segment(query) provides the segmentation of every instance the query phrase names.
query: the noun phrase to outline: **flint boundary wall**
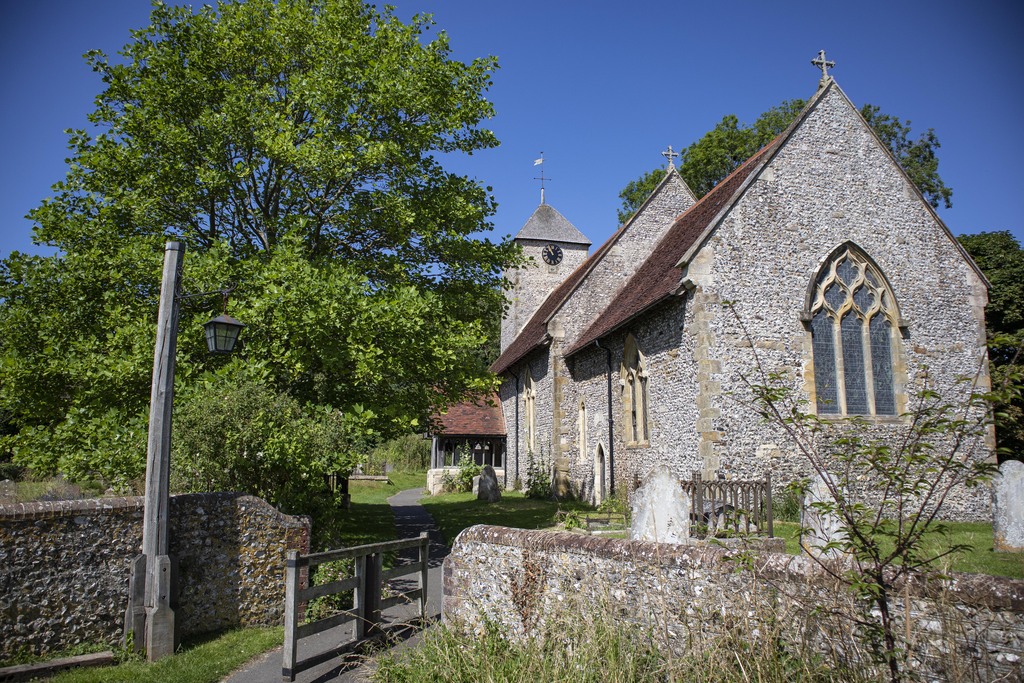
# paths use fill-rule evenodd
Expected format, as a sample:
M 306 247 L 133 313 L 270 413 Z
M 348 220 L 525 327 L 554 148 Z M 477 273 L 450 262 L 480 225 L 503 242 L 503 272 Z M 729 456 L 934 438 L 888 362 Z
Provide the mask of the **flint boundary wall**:
M 124 614 L 127 605 L 130 562 L 141 550 L 143 497 L 129 497 L 0 505 L 0 658 L 26 651 L 39 654 L 66 649 L 81 643 L 113 642 L 122 637 Z M 237 493 L 172 495 L 170 502 L 170 554 L 178 558 L 179 602 L 175 617 L 180 635 L 185 636 L 233 627 L 278 624 L 283 620 L 285 558 L 288 550 L 309 553 L 310 520 L 281 514 L 262 499 Z
M 650 632 L 657 642 L 681 656 L 690 648 L 713 647 L 719 638 L 740 628 L 747 639 L 772 630 L 772 624 L 784 624 L 781 636 L 796 655 L 814 652 L 839 661 L 860 657 L 848 612 L 854 608 L 848 594 L 812 559 L 779 553 L 732 550 L 705 544 L 686 546 L 622 540 L 558 532 L 529 531 L 478 525 L 461 532 L 444 562 L 442 616 L 447 624 L 479 633 L 492 623 L 514 641 L 539 630 L 537 625 L 560 614 L 588 622 L 605 616 L 641 634 Z M 1024 581 L 983 575 L 953 574 L 949 579 L 900 585 L 893 605 L 901 637 L 909 633 L 910 669 L 924 680 L 1022 680 L 1024 651 Z M 910 628 L 904 619 L 909 605 Z

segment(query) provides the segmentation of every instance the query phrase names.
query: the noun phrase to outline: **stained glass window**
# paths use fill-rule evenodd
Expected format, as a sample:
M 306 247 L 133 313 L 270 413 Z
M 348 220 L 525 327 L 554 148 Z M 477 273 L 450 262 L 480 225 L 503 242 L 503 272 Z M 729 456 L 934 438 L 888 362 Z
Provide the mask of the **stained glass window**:
M 816 279 L 811 321 L 811 328 L 817 410 L 819 414 L 870 415 L 896 415 L 893 367 L 893 333 L 898 316 L 884 277 L 862 252 L 851 244 L 823 266 Z
M 846 407 L 847 414 L 856 415 L 869 415 L 865 373 L 863 333 L 863 327 L 858 316 L 851 312 L 843 316 L 840 324 L 842 339 L 842 353 L 844 368 Z
M 879 415 L 895 415 L 895 406 L 894 387 L 891 356 L 891 324 L 883 317 L 877 315 L 871 318 L 870 328 L 872 368 L 873 372 L 875 407 L 875 413 Z
M 812 333 L 814 364 L 814 371 L 817 399 L 817 407 L 819 414 L 836 414 L 840 412 L 837 393 L 834 327 L 832 319 L 824 310 L 819 310 L 814 316 L 812 322 Z

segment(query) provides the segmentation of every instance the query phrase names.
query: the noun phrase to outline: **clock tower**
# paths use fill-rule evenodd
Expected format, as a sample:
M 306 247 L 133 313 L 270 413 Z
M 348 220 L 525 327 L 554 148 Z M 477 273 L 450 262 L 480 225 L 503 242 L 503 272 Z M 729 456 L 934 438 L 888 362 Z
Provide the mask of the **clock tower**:
M 522 248 L 527 261 L 523 267 L 507 272 L 505 277 L 513 284 L 507 294 L 509 305 L 502 322 L 501 335 L 501 352 L 508 347 L 550 293 L 564 281 L 566 277 L 586 260 L 591 242 L 563 216 L 551 206 L 542 202 L 516 236 L 515 240 Z

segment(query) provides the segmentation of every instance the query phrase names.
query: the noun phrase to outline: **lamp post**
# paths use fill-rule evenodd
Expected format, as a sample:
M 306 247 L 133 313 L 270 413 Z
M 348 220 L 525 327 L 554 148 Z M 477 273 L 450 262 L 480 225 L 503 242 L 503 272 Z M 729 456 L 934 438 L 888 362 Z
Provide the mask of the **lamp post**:
M 129 602 L 125 618 L 125 635 L 130 635 L 137 650 L 144 644 L 148 660 L 155 661 L 174 652 L 177 642 L 174 616 L 175 588 L 175 565 L 168 552 L 169 473 L 176 350 L 180 296 L 179 289 L 185 247 L 183 243 L 174 241 L 166 243 L 158 313 L 147 449 L 147 462 L 143 525 L 142 553 L 133 560 L 129 588 Z M 214 353 L 230 353 L 243 325 L 226 314 L 205 324 L 208 348 Z

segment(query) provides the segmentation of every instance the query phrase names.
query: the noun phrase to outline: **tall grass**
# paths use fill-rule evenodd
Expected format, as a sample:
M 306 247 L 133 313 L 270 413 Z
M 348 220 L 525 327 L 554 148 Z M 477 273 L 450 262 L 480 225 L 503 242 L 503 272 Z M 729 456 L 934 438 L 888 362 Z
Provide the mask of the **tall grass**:
M 597 604 L 584 604 L 588 598 L 563 593 L 559 610 L 548 610 L 546 618 L 522 632 L 512 625 L 483 620 L 475 624 L 445 623 L 427 632 L 419 648 L 379 657 L 374 680 L 384 683 L 413 683 L 444 680 L 455 683 L 475 683 L 479 681 L 518 683 L 591 683 L 595 681 L 622 683 L 635 681 L 710 682 L 757 681 L 763 683 L 856 683 L 876 680 L 861 672 L 848 670 L 783 637 L 783 621 L 760 618 L 758 628 L 751 627 L 754 620 L 740 619 L 728 624 L 712 619 L 715 637 L 699 633 L 705 626 L 697 616 L 686 632 L 624 619 L 610 597 Z

